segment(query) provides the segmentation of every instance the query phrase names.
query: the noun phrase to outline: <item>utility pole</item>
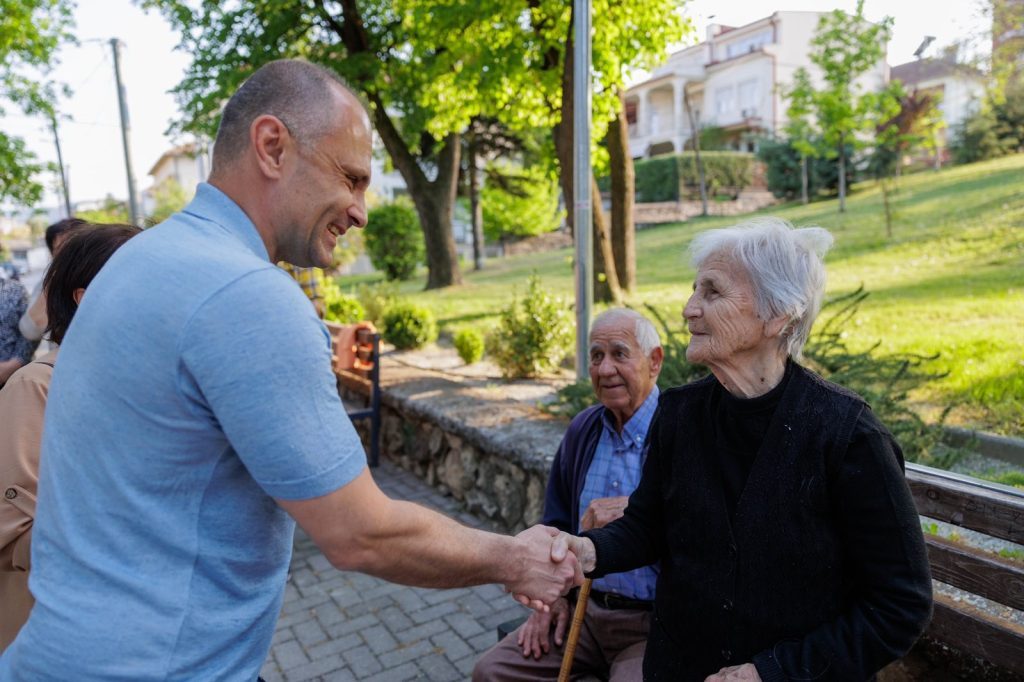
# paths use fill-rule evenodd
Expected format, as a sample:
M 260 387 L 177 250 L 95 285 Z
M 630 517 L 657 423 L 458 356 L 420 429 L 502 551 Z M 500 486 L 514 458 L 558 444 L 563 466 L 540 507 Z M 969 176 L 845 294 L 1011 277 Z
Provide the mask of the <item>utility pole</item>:
M 576 309 L 576 371 L 578 380 L 585 380 L 589 375 L 589 331 L 591 310 L 593 305 L 593 277 L 591 181 L 592 169 L 590 153 L 591 100 L 591 0 L 573 0 L 574 31 L 574 103 L 573 138 L 574 171 L 573 186 L 576 277 L 575 289 Z
M 110 38 L 110 43 L 113 51 L 115 76 L 118 92 L 123 147 L 128 185 L 130 222 L 134 225 L 139 225 L 141 216 L 138 208 L 134 177 L 131 160 L 129 144 L 130 134 L 130 126 L 124 86 L 121 78 L 120 61 L 120 48 L 122 44 L 118 38 Z
M 72 210 L 69 195 L 66 173 L 63 161 L 57 126 L 56 113 L 51 113 L 50 121 L 55 143 L 58 161 L 61 185 L 66 212 L 66 217 L 72 217 Z

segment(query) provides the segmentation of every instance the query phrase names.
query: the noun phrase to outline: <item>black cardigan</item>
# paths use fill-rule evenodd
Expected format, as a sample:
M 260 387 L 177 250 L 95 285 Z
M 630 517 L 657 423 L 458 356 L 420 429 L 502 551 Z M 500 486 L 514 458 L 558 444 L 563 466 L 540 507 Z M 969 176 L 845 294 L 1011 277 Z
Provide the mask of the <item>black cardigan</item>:
M 710 393 L 719 388 L 714 376 L 662 394 L 650 435 L 649 451 L 640 485 L 631 497 L 624 517 L 604 528 L 583 533 L 594 541 L 598 555 L 594 578 L 662 560 L 654 614 L 644 662 L 645 680 L 700 681 L 725 666 L 753 662 L 763 680 L 864 680 L 906 652 L 923 632 L 931 615 L 931 582 L 919 519 L 903 475 L 903 458 L 896 442 L 859 397 L 797 365 L 784 391 L 732 517 L 727 513 L 709 420 Z

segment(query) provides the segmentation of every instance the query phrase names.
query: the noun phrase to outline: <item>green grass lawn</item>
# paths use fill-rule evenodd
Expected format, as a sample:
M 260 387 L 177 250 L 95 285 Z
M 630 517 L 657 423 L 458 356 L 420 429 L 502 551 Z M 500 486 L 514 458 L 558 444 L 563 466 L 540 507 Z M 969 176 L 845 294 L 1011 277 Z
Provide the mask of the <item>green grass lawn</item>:
M 893 238 L 886 236 L 881 194 L 873 182 L 857 185 L 847 202 L 847 213 L 838 214 L 836 200 L 776 206 L 762 213 L 783 216 L 799 226 L 818 225 L 831 230 L 837 242 L 827 258 L 829 296 L 848 292 L 863 284 L 870 293 L 848 331 L 848 343 L 856 350 L 880 342 L 880 352 L 939 353 L 935 367 L 949 373 L 912 396 L 927 415 L 954 404 L 950 421 L 981 426 L 1002 433 L 1024 435 L 1024 154 L 997 160 L 903 177 L 894 200 Z M 571 249 L 490 261 L 480 273 L 464 268 L 464 285 L 425 293 L 423 277 L 402 284 L 402 293 L 433 309 L 443 328 L 454 330 L 466 325 L 490 327 L 516 290 L 523 292 L 527 276 L 535 272 L 549 288 L 573 299 Z M 737 218 L 707 218 L 642 230 L 637 235 L 638 289 L 627 301 L 632 305 L 650 304 L 672 313 L 676 320 L 690 290 L 693 272 L 685 252 L 689 240 L 700 230 L 736 223 Z M 368 278 L 342 278 L 343 288 Z

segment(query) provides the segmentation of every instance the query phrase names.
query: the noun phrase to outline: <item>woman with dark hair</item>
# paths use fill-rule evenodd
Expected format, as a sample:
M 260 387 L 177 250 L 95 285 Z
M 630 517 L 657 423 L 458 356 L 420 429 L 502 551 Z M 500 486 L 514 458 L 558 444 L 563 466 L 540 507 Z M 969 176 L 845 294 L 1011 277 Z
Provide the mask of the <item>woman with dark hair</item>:
M 47 326 L 46 305 L 45 299 L 42 295 L 43 284 L 41 280 L 30 294 L 28 308 L 21 317 L 18 326 L 22 335 L 31 342 L 36 342 L 40 341 Z M 77 228 L 89 224 L 80 218 L 69 217 L 50 225 L 45 232 L 45 242 L 51 256 L 55 256 L 63 244 Z
M 14 373 L 0 392 L 0 485 L 4 497 L 0 501 L 0 602 L 4 605 L 0 617 L 0 653 L 9 645 L 28 616 L 33 601 L 27 585 L 30 562 L 29 548 L 34 517 L 44 410 L 57 349 Z M 57 345 L 63 339 L 87 287 L 116 249 L 140 231 L 137 227 L 122 225 L 90 226 L 86 224 L 71 235 L 56 255 L 44 279 L 49 338 Z

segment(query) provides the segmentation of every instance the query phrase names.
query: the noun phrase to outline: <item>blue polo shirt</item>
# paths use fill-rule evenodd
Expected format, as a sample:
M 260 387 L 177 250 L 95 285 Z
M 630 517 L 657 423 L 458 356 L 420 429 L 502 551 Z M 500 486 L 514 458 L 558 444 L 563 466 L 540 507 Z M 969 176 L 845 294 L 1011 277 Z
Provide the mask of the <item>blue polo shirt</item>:
M 0 660 L 0 680 L 255 680 L 268 651 L 281 603 L 290 558 L 294 523 L 272 498 L 295 500 L 322 496 L 352 481 L 365 468 L 364 450 L 340 402 L 330 367 L 330 339 L 307 297 L 288 275 L 273 265 L 254 226 L 240 208 L 216 188 L 203 184 L 186 210 L 127 242 L 91 283 L 64 341 L 50 388 L 41 461 L 37 516 L 33 532 L 31 589 L 37 601 L 28 623 Z

